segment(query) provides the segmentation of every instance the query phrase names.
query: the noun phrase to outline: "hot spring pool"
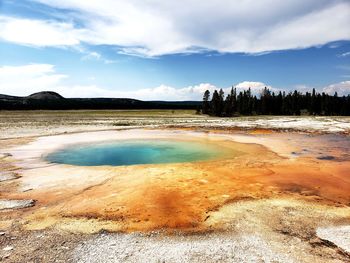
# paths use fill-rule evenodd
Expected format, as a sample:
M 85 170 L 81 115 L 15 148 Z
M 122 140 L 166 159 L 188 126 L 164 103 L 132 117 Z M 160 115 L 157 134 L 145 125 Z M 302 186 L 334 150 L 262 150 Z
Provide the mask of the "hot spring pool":
M 211 143 L 167 140 L 160 140 L 156 141 L 152 140 L 136 140 L 132 141 L 118 141 L 101 143 L 70 146 L 49 154 L 45 158 L 48 162 L 81 166 L 99 166 L 103 165 L 120 166 L 125 165 L 148 164 L 175 163 L 210 160 L 223 157 L 228 154 L 228 150 Z

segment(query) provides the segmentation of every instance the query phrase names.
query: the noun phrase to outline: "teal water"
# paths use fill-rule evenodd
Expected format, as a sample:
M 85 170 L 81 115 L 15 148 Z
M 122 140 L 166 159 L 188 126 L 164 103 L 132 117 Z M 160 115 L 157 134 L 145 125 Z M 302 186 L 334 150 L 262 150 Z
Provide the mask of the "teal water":
M 193 142 L 160 140 L 156 141 L 144 140 L 132 141 L 113 142 L 83 145 L 76 145 L 65 148 L 52 153 L 46 156 L 46 160 L 53 163 L 67 164 L 81 166 L 98 166 L 105 165 L 118 166 L 125 165 L 148 164 L 173 163 L 189 162 L 214 159 L 221 157 L 225 154 L 225 150 L 212 144 Z

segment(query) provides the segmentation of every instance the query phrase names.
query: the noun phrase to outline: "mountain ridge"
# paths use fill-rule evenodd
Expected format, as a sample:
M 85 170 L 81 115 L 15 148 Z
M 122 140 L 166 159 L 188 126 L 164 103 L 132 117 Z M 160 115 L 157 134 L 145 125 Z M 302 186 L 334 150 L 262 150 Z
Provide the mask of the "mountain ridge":
M 0 94 L 0 110 L 57 110 L 80 109 L 196 109 L 201 105 L 201 101 L 146 101 L 129 98 L 105 98 L 101 97 L 89 98 L 66 98 L 55 92 L 51 91 L 43 91 L 35 93 L 26 96 L 13 96 L 4 94 Z

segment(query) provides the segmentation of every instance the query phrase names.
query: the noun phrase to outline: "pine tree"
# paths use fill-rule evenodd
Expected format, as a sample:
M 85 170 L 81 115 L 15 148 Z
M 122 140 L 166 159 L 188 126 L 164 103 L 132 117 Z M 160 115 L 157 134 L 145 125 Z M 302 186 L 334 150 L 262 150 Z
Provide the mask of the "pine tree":
M 237 92 L 236 88 L 233 88 L 232 86 L 230 96 L 231 96 L 231 100 L 232 116 L 236 111 L 237 113 Z
M 221 100 L 218 92 L 215 90 L 212 97 L 211 104 L 211 114 L 215 116 L 221 116 L 222 113 L 221 108 Z
M 350 94 L 347 96 L 339 97 L 337 93 L 332 96 L 323 92 L 322 94 L 318 93 L 313 88 L 312 92 L 301 93 L 296 90 L 287 94 L 285 91 L 280 91 L 277 95 L 266 87 L 261 92 L 260 98 L 253 96 L 250 89 L 242 91 L 237 95 L 236 89 L 232 87 L 231 91 L 224 100 L 224 92 L 221 88 L 219 91 L 215 90 L 210 103 L 210 92 L 206 91 L 203 97 L 202 112 L 217 116 L 233 116 L 237 114 L 252 115 L 258 114 L 291 115 L 298 115 L 309 112 L 309 114 L 316 115 L 350 115 Z
M 316 114 L 316 92 L 314 88 L 313 87 L 311 98 L 310 112 L 313 116 L 314 115 Z
M 232 116 L 233 112 L 232 105 L 232 101 L 231 94 L 228 94 L 225 100 L 224 105 L 224 113 L 223 115 L 227 117 L 228 117 Z
M 202 109 L 202 113 L 205 114 L 209 114 L 210 112 L 210 91 L 208 90 L 206 90 L 203 96 Z
M 219 108 L 220 116 L 224 116 L 224 92 L 221 88 L 219 91 Z

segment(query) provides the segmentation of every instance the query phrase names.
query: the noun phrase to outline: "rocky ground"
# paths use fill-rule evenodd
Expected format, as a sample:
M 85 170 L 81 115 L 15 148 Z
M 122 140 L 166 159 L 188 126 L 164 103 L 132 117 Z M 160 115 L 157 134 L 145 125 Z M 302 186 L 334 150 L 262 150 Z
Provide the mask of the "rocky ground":
M 137 233 L 130 234 L 114 233 L 116 234 L 106 233 L 99 234 L 80 244 L 76 247 L 72 255 L 75 262 L 219 262 L 347 262 L 350 258 L 347 252 L 326 239 L 319 238 L 314 231 L 314 226 L 320 222 L 314 222 L 320 217 L 316 214 L 326 210 L 321 207 L 304 205 L 296 201 L 285 199 L 287 200 L 265 200 L 241 202 L 230 204 L 218 211 L 211 214 L 212 218 L 208 223 L 215 225 L 214 221 L 224 215 L 227 219 L 219 220 L 222 231 L 214 231 L 184 235 L 180 233 L 170 235 L 162 233 L 151 233 L 147 234 Z M 339 209 L 331 212 L 327 211 L 322 223 L 328 224 L 337 213 L 342 213 Z M 309 212 L 309 219 L 305 212 Z
M 0 242 L 1 248 L 0 255 L 3 262 L 139 262 L 263 262 L 349 262 L 350 256 L 345 247 L 339 246 L 327 240 L 336 238 L 345 244 L 350 231 L 343 226 L 331 228 L 337 232 L 336 236 L 323 228 L 315 233 L 314 226 L 320 224 L 317 220 L 321 219 L 321 223 L 326 225 L 345 212 L 344 208 L 333 208 L 327 211 L 325 207 L 308 205 L 304 206 L 303 202 L 287 199 L 285 200 L 267 200 L 240 202 L 236 204 L 230 204 L 212 214 L 208 224 L 215 225 L 215 221 L 224 216 L 225 220 L 220 220 L 222 229 L 208 232 L 184 234 L 180 232 L 169 233 L 162 231 L 143 233 L 138 232 L 130 233 L 110 233 L 103 231 L 96 234 L 85 234 L 68 232 L 57 229 L 49 229 L 38 231 L 24 231 L 15 227 L 8 231 L 0 233 Z M 350 223 L 344 218 L 338 224 Z M 343 240 L 338 234 L 343 231 Z M 325 217 L 319 217 L 320 213 L 324 213 Z

